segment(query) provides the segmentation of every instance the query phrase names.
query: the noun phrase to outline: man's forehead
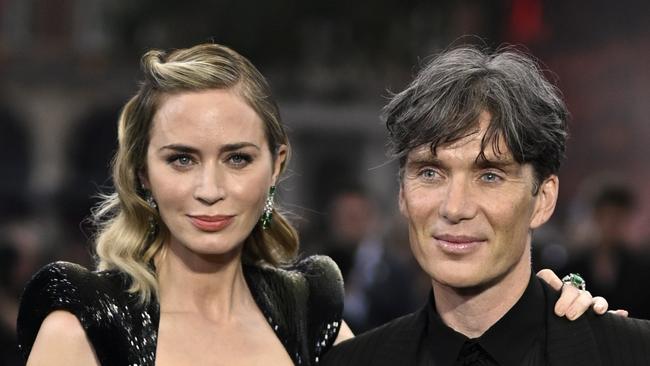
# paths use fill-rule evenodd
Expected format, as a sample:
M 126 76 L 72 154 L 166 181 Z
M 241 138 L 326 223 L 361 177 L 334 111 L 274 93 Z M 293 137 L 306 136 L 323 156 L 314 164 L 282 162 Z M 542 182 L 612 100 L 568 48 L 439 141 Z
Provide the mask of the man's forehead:
M 476 149 L 476 153 L 473 157 L 477 163 L 489 162 L 493 162 L 501 164 L 508 164 L 515 163 L 515 159 L 504 141 L 500 139 L 496 144 L 491 141 L 487 141 L 483 146 Z M 441 150 L 460 148 L 469 142 L 464 141 L 458 141 L 450 143 L 442 144 L 435 147 L 435 151 L 432 150 L 433 147 L 431 143 L 422 144 L 410 150 L 407 156 L 407 161 L 429 161 L 440 160 L 438 156 Z

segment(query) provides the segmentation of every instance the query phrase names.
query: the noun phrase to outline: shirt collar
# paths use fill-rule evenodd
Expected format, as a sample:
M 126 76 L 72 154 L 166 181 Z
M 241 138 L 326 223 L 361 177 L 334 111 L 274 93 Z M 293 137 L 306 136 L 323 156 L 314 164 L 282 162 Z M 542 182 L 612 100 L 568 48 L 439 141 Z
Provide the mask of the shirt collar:
M 519 365 L 535 342 L 545 335 L 546 331 L 545 310 L 545 296 L 541 284 L 532 273 L 528 285 L 521 297 L 510 310 L 481 336 L 477 339 L 482 348 L 501 365 Z M 449 365 L 454 364 L 464 343 L 469 338 L 444 324 L 436 310 L 433 295 L 431 291 L 427 308 L 428 325 L 425 336 L 428 340 L 428 346 L 432 351 L 432 357 L 436 365 Z
M 427 306 L 427 327 L 425 337 L 428 343 L 427 347 L 431 350 L 431 355 L 435 365 L 453 365 L 458 356 L 463 345 L 468 338 L 464 335 L 456 331 L 444 324 L 436 309 L 433 292 L 430 292 L 429 299 Z

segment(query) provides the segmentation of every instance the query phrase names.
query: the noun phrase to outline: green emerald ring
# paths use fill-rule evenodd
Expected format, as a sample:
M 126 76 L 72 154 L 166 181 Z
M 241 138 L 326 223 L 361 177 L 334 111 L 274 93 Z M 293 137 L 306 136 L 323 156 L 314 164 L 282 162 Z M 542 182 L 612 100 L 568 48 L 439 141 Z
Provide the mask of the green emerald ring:
M 568 284 L 573 286 L 581 290 L 586 290 L 586 281 L 578 274 L 570 273 L 562 278 L 562 282 L 565 284 Z

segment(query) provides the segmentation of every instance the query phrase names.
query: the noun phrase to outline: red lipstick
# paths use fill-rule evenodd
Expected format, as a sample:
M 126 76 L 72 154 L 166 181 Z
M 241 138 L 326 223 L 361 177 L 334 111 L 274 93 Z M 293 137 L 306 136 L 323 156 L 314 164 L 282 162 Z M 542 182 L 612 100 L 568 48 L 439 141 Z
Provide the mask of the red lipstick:
M 212 216 L 208 215 L 188 215 L 191 223 L 198 229 L 202 231 L 211 232 L 216 232 L 222 230 L 232 223 L 234 216 L 222 215 L 216 215 Z

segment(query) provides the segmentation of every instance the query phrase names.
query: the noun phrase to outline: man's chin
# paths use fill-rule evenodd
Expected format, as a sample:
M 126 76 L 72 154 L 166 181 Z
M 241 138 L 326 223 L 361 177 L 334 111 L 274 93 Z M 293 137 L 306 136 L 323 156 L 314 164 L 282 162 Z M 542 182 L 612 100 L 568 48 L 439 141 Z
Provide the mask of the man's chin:
M 437 284 L 444 287 L 451 289 L 457 293 L 466 296 L 470 296 L 479 294 L 498 283 L 504 276 L 489 277 L 484 275 L 476 274 L 472 276 L 467 274 L 463 275 L 459 275 L 459 273 L 454 273 L 444 276 L 436 276 L 432 277 L 433 284 Z
M 482 282 L 474 279 L 468 278 L 454 278 L 452 279 L 434 280 L 434 284 L 436 281 L 439 285 L 456 290 L 467 291 L 478 288 L 483 287 Z

